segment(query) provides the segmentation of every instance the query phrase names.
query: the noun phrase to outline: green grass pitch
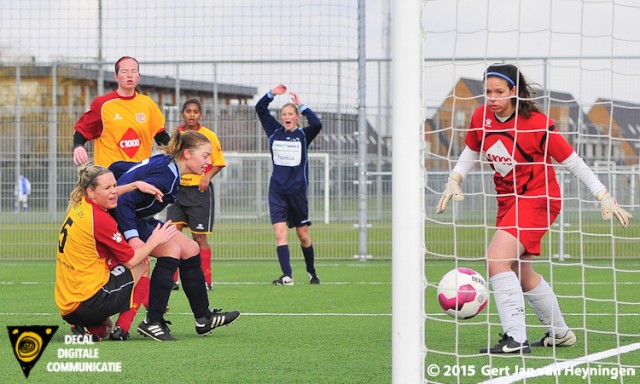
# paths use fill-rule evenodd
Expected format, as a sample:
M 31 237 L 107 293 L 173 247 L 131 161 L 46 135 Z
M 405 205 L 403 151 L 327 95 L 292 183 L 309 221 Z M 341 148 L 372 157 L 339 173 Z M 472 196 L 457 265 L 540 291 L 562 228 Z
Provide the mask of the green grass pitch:
M 294 260 L 295 287 L 277 287 L 269 284 L 279 273 L 276 259 L 269 261 L 213 261 L 215 288 L 209 295 L 212 307 L 241 311 L 242 315 L 233 325 L 215 330 L 205 338 L 196 335 L 187 301 L 182 291 L 172 292 L 169 312 L 166 316 L 177 342 L 161 343 L 146 339 L 134 332 L 128 342 L 105 342 L 90 346 L 99 350 L 99 358 L 71 359 L 58 357 L 58 349 L 78 347 L 64 344 L 64 336 L 70 330 L 57 313 L 53 299 L 54 261 L 0 261 L 0 323 L 4 326 L 39 325 L 59 325 L 59 329 L 30 374 L 28 381 L 34 383 L 138 383 L 205 383 L 391 383 L 391 262 L 379 260 L 359 261 L 319 261 L 317 268 L 323 284 L 316 286 L 308 285 L 302 260 Z M 544 263 L 537 269 L 549 278 L 552 273 L 556 292 L 564 297 L 560 302 L 569 322 L 578 335 L 579 345 L 566 349 L 534 349 L 532 354 L 525 357 L 489 357 L 476 354 L 480 347 L 497 340 L 500 329 L 493 303 L 478 317 L 457 324 L 440 310 L 435 300 L 435 285 L 440 277 L 455 265 L 451 262 L 427 260 L 426 273 L 429 285 L 426 291 L 426 345 L 429 350 L 424 367 L 435 365 L 441 370 L 437 376 L 427 376 L 428 381 L 446 383 L 477 383 L 490 378 L 488 370 L 494 368 L 494 377 L 508 369 L 543 367 L 556 361 L 569 360 L 640 341 L 637 310 L 640 296 L 635 288 L 640 281 L 637 260 L 617 262 L 615 272 L 603 262 L 591 261 L 591 268 L 559 263 L 550 266 Z M 64 373 L 47 371 L 49 363 L 72 361 L 121 362 L 122 371 L 118 373 Z M 9 339 L 6 334 L 0 344 L 1 383 L 27 382 L 13 353 Z M 640 351 L 613 356 L 599 362 L 638 367 Z M 529 336 L 532 341 L 544 333 L 528 307 Z M 582 378 L 568 375 L 559 379 L 563 383 L 584 383 Z M 554 376 L 526 380 L 535 383 L 556 383 Z M 468 262 L 464 265 L 483 272 L 482 262 Z M 640 368 L 636 368 L 636 375 L 631 381 L 640 379 Z M 134 327 L 144 316 L 140 312 L 134 322 Z

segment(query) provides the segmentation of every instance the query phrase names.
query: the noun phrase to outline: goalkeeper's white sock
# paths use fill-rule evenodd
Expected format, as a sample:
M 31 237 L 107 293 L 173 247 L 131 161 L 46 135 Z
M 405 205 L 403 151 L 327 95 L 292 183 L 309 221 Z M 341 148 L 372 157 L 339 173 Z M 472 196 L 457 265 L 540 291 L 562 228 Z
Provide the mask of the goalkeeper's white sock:
M 538 286 L 524 294 L 536 315 L 543 325 L 547 326 L 549 334 L 554 337 L 564 337 L 570 329 L 567 325 L 561 312 L 557 298 L 551 287 L 541 275 L 541 281 Z
M 494 298 L 496 306 L 504 332 L 513 338 L 516 342 L 523 343 L 527 340 L 526 329 L 525 312 L 524 297 L 520 283 L 516 275 L 513 271 L 499 273 L 489 279 L 494 291 Z

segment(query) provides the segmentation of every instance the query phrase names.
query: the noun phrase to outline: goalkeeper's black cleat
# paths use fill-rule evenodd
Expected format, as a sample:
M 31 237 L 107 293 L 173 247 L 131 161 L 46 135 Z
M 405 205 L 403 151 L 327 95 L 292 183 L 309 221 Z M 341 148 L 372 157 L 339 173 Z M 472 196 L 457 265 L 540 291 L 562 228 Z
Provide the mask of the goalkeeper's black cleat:
M 504 333 L 501 340 L 495 345 L 493 347 L 480 349 L 480 353 L 499 354 L 522 354 L 531 352 L 530 346 L 528 340 L 523 343 L 516 342 L 512 337 Z
M 531 346 L 536 347 L 569 347 L 575 345 L 577 341 L 577 339 L 573 331 L 569 330 L 564 337 L 552 337 L 549 332 L 544 335 L 542 339 L 531 344 Z

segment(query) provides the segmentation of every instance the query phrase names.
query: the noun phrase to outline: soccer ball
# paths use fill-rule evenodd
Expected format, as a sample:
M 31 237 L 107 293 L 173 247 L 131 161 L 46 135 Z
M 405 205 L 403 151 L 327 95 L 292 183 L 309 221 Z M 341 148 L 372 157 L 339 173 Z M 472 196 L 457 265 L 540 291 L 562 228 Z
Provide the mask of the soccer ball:
M 437 293 L 438 301 L 443 310 L 449 315 L 458 319 L 468 319 L 474 317 L 484 309 L 488 302 L 489 293 L 486 281 L 478 272 L 468 268 L 458 268 L 450 271 L 443 276 L 438 284 Z

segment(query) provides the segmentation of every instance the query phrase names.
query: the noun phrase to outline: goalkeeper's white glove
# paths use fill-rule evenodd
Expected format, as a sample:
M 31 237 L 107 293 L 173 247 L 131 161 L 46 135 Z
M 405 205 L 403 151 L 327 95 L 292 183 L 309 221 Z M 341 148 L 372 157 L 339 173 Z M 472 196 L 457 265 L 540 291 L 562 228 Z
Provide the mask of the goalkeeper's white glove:
M 627 228 L 630 219 L 632 219 L 632 215 L 619 206 L 618 206 L 617 202 L 609 193 L 606 189 L 605 189 L 596 195 L 596 199 L 601 205 L 601 211 L 603 220 L 611 220 L 612 216 L 615 216 L 622 226 L 622 227 Z
M 444 211 L 450 199 L 453 197 L 454 201 L 462 201 L 464 198 L 460 186 L 463 180 L 461 175 L 456 172 L 450 172 L 444 191 L 438 203 L 436 210 L 437 214 L 442 214 Z

